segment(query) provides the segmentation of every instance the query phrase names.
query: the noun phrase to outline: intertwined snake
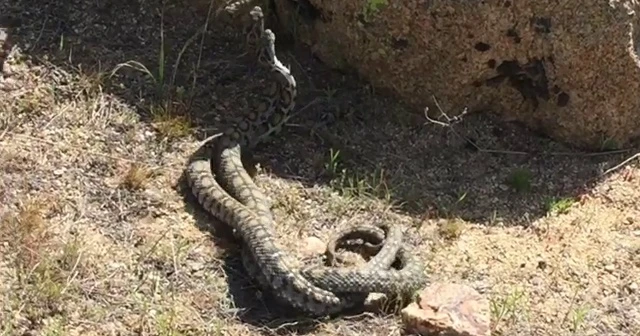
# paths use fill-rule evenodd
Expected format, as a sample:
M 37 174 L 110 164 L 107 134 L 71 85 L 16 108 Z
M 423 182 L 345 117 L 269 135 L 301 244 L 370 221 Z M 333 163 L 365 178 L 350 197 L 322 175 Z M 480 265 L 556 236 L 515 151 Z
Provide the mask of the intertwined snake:
M 196 151 L 190 159 L 186 173 L 187 179 L 192 191 L 202 206 L 217 218 L 230 225 L 242 242 L 242 260 L 249 273 L 264 288 L 270 290 L 276 298 L 306 314 L 314 316 L 331 315 L 362 303 L 368 293 L 375 292 L 393 295 L 410 295 L 424 283 L 422 264 L 413 259 L 402 242 L 402 233 L 396 226 L 384 225 L 360 225 L 338 233 L 332 241 L 331 250 L 340 236 L 356 235 L 367 236 L 367 240 L 381 242 L 381 249 L 364 267 L 357 269 L 341 269 L 329 267 L 317 267 L 300 270 L 290 265 L 286 254 L 275 245 L 274 221 L 267 198 L 255 184 L 244 168 L 241 161 L 241 147 L 253 146 L 271 134 L 278 131 L 295 105 L 296 82 L 289 70 L 277 59 L 275 51 L 275 34 L 269 29 L 264 29 L 263 16 L 260 7 L 255 7 L 251 12 L 253 24 L 247 36 L 248 44 L 258 56 L 258 63 L 269 70 L 274 78 L 272 85 L 267 87 L 256 111 L 238 122 L 219 136 L 208 141 Z M 400 259 L 403 267 L 398 270 L 390 268 L 395 259 Z M 210 158 L 216 173 L 212 172 Z

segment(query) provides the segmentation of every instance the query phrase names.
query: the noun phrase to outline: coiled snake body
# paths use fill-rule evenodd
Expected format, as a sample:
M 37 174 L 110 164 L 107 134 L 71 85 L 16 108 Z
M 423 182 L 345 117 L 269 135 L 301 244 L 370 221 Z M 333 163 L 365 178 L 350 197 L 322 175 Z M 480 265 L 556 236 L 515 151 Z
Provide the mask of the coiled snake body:
M 362 303 L 369 292 L 376 292 L 394 295 L 411 294 L 425 282 L 422 265 L 409 254 L 408 250 L 402 243 L 402 233 L 398 227 L 387 225 L 361 225 L 338 233 L 334 238 L 359 233 L 373 240 L 384 241 L 380 250 L 364 267 L 357 269 L 341 269 L 329 267 L 316 267 L 300 270 L 292 266 L 284 252 L 275 245 L 274 221 L 267 198 L 255 184 L 244 168 L 241 161 L 241 147 L 254 145 L 273 133 L 278 131 L 295 105 L 296 81 L 289 71 L 277 58 L 275 52 L 275 35 L 270 29 L 264 29 L 262 10 L 255 6 L 251 13 L 253 25 L 247 36 L 248 44 L 255 48 L 259 64 L 269 69 L 275 80 L 265 91 L 266 96 L 256 111 L 230 128 L 221 135 L 208 141 L 193 154 L 189 161 L 186 173 L 187 179 L 193 193 L 204 208 L 220 220 L 231 225 L 242 242 L 242 260 L 249 273 L 263 287 L 269 290 L 281 301 L 311 316 L 331 315 Z M 399 271 L 390 267 L 397 257 L 403 265 Z M 215 175 L 211 168 L 210 158 L 215 168 Z

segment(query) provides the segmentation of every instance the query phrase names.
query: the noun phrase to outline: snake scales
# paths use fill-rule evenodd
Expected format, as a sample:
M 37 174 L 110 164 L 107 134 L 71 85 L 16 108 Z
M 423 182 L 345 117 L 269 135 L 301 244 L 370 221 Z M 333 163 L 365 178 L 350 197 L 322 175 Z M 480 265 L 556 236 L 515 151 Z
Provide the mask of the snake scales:
M 263 287 L 271 291 L 277 299 L 302 312 L 312 316 L 331 315 L 360 304 L 369 292 L 376 292 L 397 295 L 411 294 L 424 283 L 422 265 L 413 258 L 402 243 L 402 234 L 399 228 L 385 224 L 356 226 L 336 234 L 330 246 L 331 251 L 335 246 L 334 242 L 342 236 L 355 235 L 367 236 L 369 241 L 384 241 L 379 251 L 364 267 L 357 269 L 342 269 L 327 267 L 315 267 L 299 270 L 290 263 L 285 252 L 277 247 L 274 229 L 274 221 L 267 198 L 255 184 L 244 168 L 241 161 L 241 147 L 253 146 L 271 134 L 278 131 L 295 105 L 296 82 L 289 70 L 277 59 L 275 51 L 275 34 L 264 26 L 262 10 L 257 6 L 251 11 L 252 25 L 247 34 L 247 45 L 253 49 L 261 66 L 269 70 L 274 80 L 265 90 L 255 112 L 240 120 L 218 137 L 209 140 L 194 153 L 189 161 L 186 176 L 192 191 L 202 206 L 213 215 L 231 226 L 242 242 L 242 260 L 249 273 Z M 390 268 L 396 258 L 402 262 L 402 268 L 398 270 Z M 211 168 L 213 162 L 215 173 Z

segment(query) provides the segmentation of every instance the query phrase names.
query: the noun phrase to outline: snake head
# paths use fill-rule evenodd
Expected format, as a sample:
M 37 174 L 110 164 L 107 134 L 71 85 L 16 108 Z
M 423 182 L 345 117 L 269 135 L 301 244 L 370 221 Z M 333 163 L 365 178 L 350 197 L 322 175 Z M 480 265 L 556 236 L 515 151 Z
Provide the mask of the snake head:
M 278 62 L 275 50 L 275 35 L 270 29 L 266 29 L 263 33 L 260 46 L 262 51 L 261 55 L 264 59 L 270 66 L 274 66 Z

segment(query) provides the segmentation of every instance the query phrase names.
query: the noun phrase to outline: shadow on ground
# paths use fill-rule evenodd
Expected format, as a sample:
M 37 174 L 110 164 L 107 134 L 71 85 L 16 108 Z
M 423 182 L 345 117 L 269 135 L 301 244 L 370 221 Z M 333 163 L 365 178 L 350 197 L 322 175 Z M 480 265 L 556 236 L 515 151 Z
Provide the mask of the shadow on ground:
M 300 48 L 289 48 L 283 36 L 278 41 L 280 59 L 291 66 L 299 84 L 298 114 L 282 134 L 258 149 L 260 163 L 280 178 L 295 178 L 308 185 L 329 183 L 341 192 L 351 195 L 364 194 L 386 198 L 400 205 L 400 209 L 414 215 L 451 216 L 492 224 L 525 224 L 544 214 L 555 200 L 574 198 L 587 191 L 605 170 L 621 160 L 623 155 L 576 155 L 572 149 L 530 132 L 517 124 L 500 122 L 488 113 L 470 115 L 452 128 L 428 123 L 420 114 L 409 112 L 393 99 L 373 93 L 373 89 L 355 77 L 330 70 Z M 247 88 L 253 85 L 247 64 L 237 57 L 242 53 L 241 38 L 224 22 L 211 22 L 204 38 L 196 33 L 206 22 L 207 14 L 182 1 L 166 4 L 137 1 L 99 3 L 79 0 L 65 2 L 24 0 L 13 5 L 3 5 L 3 25 L 13 26 L 11 39 L 36 61 L 76 72 L 100 74 L 104 89 L 137 107 L 144 121 L 152 121 L 158 110 L 157 92 L 169 90 L 158 82 L 173 83 L 173 99 L 168 113 L 186 114 L 200 131 L 199 139 L 214 132 L 219 120 L 228 120 L 243 103 Z M 156 75 L 153 81 L 139 71 L 124 68 L 111 78 L 104 75 L 125 61 L 138 61 Z M 164 40 L 166 64 L 163 75 L 158 74 L 161 36 Z M 173 79 L 174 65 L 179 57 L 179 66 Z M 189 100 L 180 97 L 191 94 Z

